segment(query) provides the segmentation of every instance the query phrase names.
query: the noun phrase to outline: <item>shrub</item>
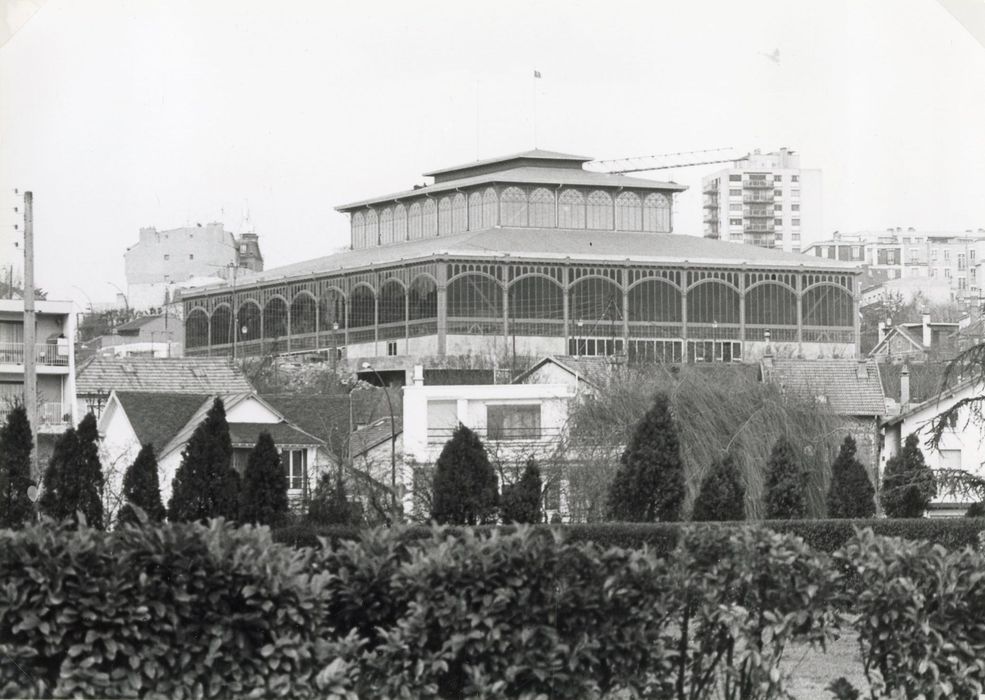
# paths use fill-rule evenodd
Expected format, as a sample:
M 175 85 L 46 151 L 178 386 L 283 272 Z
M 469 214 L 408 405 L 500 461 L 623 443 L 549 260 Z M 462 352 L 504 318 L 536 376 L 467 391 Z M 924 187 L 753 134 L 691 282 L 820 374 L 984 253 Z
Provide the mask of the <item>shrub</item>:
M 656 396 L 652 406 L 638 423 L 620 461 L 620 465 L 610 487 L 608 501 L 609 519 L 634 522 L 679 521 L 685 492 L 684 475 L 677 430 L 672 416 L 668 397 L 661 393 Z
M 136 506 L 143 510 L 150 522 L 161 522 L 165 517 L 166 513 L 161 499 L 158 474 L 158 467 L 152 444 L 147 444 L 142 447 L 133 464 L 129 466 L 124 475 L 122 484 L 125 503 L 120 509 L 117 519 L 118 523 L 137 523 L 138 519 L 132 507 Z
M 965 512 L 965 517 L 972 518 L 980 518 L 985 517 L 985 502 L 978 501 L 972 504 Z
M 354 526 L 362 524 L 362 517 L 360 508 L 348 498 L 342 473 L 338 472 L 335 477 L 326 476 L 319 481 L 316 487 L 309 506 L 307 517 L 309 523 L 316 526 L 333 525 Z M 311 540 L 309 544 L 315 542 Z
M 985 606 L 984 557 L 970 548 L 949 552 L 938 545 L 876 536 L 866 529 L 852 539 L 835 557 L 846 567 L 858 572 L 849 594 L 858 613 L 854 626 L 858 632 L 863 663 L 874 697 L 975 697 L 985 689 L 985 630 L 980 621 Z
M 702 485 L 693 507 L 692 521 L 740 521 L 745 519 L 745 490 L 733 460 L 728 454 L 714 462 Z
M 827 503 L 828 507 L 828 516 L 832 518 L 865 518 L 875 515 L 874 487 L 864 467 L 856 458 L 856 442 L 852 436 L 848 434 L 842 444 L 837 457 L 833 465 Z
M 240 492 L 239 518 L 241 522 L 265 525 L 276 525 L 283 521 L 288 512 L 287 477 L 282 467 L 277 449 L 269 433 L 265 431 L 260 433 L 256 444 L 250 453 Z
M 176 472 L 172 485 L 172 493 L 168 508 L 168 518 L 173 521 L 203 521 L 217 516 L 235 521 L 238 514 L 239 478 L 231 466 L 232 448 L 223 402 L 217 397 L 205 418 L 196 428 L 182 452 L 181 463 Z
M 908 518 L 917 518 L 923 516 L 930 501 L 936 493 L 936 485 L 933 473 L 926 464 L 916 434 L 910 434 L 906 438 L 901 452 L 889 459 L 886 465 L 880 498 L 885 512 L 889 517 Z
M 33 514 L 33 506 L 27 495 L 28 488 L 33 482 L 31 474 L 31 452 L 33 448 L 31 428 L 24 405 L 17 402 L 10 410 L 0 432 L 0 528 L 20 528 L 30 520 Z
M 803 519 L 807 513 L 806 502 L 807 476 L 792 445 L 785 437 L 781 437 L 774 445 L 767 466 L 767 478 L 765 498 L 766 519 Z
M 460 424 L 444 447 L 436 463 L 433 484 L 432 520 L 444 524 L 473 525 L 494 521 L 498 502 L 498 492 L 496 476 L 480 439 L 471 429 Z
M 531 524 L 541 522 L 542 481 L 540 471 L 536 461 L 531 457 L 527 462 L 521 478 L 514 484 L 504 486 L 501 501 L 501 520 L 505 523 L 524 523 Z

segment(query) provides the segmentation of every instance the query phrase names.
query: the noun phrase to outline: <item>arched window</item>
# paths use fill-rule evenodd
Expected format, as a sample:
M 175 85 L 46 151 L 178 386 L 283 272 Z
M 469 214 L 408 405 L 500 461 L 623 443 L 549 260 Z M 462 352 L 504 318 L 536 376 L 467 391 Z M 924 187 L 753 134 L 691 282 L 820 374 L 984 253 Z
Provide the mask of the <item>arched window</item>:
M 375 322 L 375 297 L 372 289 L 365 285 L 358 285 L 352 291 L 349 298 L 348 321 L 349 328 L 360 328 L 373 326 Z
M 642 212 L 641 201 L 638 195 L 632 192 L 622 192 L 617 197 L 615 201 L 615 226 L 616 230 L 625 231 L 642 231 Z
M 393 220 L 393 213 L 392 209 L 388 207 L 381 212 L 379 224 L 380 230 L 380 244 L 388 244 L 394 242 Z
M 528 225 L 527 198 L 526 194 L 521 188 L 512 186 L 504 189 L 501 194 L 500 199 L 500 218 L 501 226 L 506 227 L 524 227 Z
M 468 202 L 468 222 L 469 230 L 481 230 L 483 227 L 483 198 L 481 193 L 474 192 L 469 195 Z
M 291 304 L 291 334 L 295 335 L 313 333 L 316 331 L 316 302 L 313 296 L 305 292 L 300 292 L 294 299 Z
M 585 203 L 584 196 L 579 190 L 571 189 L 564 189 L 559 197 L 558 216 L 558 228 L 564 228 L 581 229 L 585 228 Z
M 210 335 L 211 345 L 222 345 L 231 343 L 232 325 L 233 320 L 229 305 L 221 304 L 213 311 L 210 322 Z
M 572 285 L 569 292 L 569 318 L 576 323 L 582 321 L 581 333 L 597 332 L 604 326 L 606 330 L 604 334 L 608 335 L 609 324 L 622 319 L 622 292 L 619 286 L 610 279 L 592 277 L 580 280 Z
M 337 323 L 339 329 L 345 329 L 345 298 L 342 292 L 336 289 L 330 289 L 325 292 L 319 300 L 319 323 L 321 331 L 333 331 L 333 323 Z
M 379 306 L 378 315 L 380 324 L 405 323 L 406 297 L 403 286 L 397 280 L 389 280 L 382 286 L 379 297 Z
M 551 228 L 555 228 L 556 224 L 554 194 L 552 191 L 546 188 L 539 187 L 533 190 L 530 195 L 529 214 L 529 225 L 532 227 Z
M 682 320 L 682 309 L 681 294 L 679 290 L 670 284 L 660 280 L 650 279 L 642 282 L 630 289 L 628 296 L 628 319 L 633 322 L 678 323 Z
M 483 194 L 483 206 L 482 229 L 492 228 L 498 225 L 498 199 L 497 194 L 494 188 L 488 187 Z
M 186 345 L 187 348 L 195 348 L 204 347 L 209 344 L 209 318 L 206 312 L 201 309 L 196 309 L 189 313 L 185 323 Z
M 807 326 L 853 327 L 853 309 L 854 305 L 852 294 L 843 288 L 829 285 L 823 285 L 809 289 L 805 292 L 802 299 L 803 309 L 803 323 Z
M 251 341 L 260 339 L 261 335 L 261 311 L 259 305 L 252 301 L 248 301 L 241 304 L 237 315 L 238 327 L 233 330 L 237 333 L 239 341 Z
M 422 210 L 419 202 L 413 202 L 409 208 L 408 219 L 408 240 L 416 240 L 423 237 L 423 231 Z
M 651 193 L 644 198 L 643 203 L 643 230 L 650 232 L 670 232 L 670 209 L 668 197 L 660 193 Z
M 440 198 L 438 205 L 438 235 L 449 235 L 452 231 L 452 223 L 451 198 L 447 196 Z
M 365 240 L 365 219 L 362 213 L 358 211 L 352 214 L 351 221 L 351 244 L 354 249 L 362 248 L 366 247 Z
M 689 290 L 687 300 L 687 317 L 689 323 L 712 323 L 735 324 L 739 323 L 739 293 L 732 288 L 718 281 L 711 281 L 699 284 Z
M 797 297 L 793 291 L 783 286 L 775 284 L 761 284 L 747 291 L 745 295 L 745 308 L 746 322 L 750 324 L 771 325 L 788 325 L 795 326 L 797 322 Z
M 379 237 L 378 216 L 376 211 L 370 209 L 366 214 L 365 219 L 366 223 L 365 232 L 365 247 L 372 247 L 379 244 Z
M 467 205 L 465 195 L 457 192 L 452 201 L 451 230 L 453 233 L 464 232 L 467 228 Z
M 466 274 L 450 283 L 447 288 L 447 313 L 448 317 L 467 318 L 502 318 L 502 291 L 500 285 L 492 278 L 479 274 Z
M 269 299 L 263 310 L 263 333 L 265 338 L 279 338 L 287 335 L 288 325 L 288 313 L 286 301 L 278 297 L 274 297 Z
M 407 240 L 408 233 L 407 230 L 407 212 L 404 204 L 398 204 L 394 206 L 393 215 L 393 241 L 398 242 Z
M 510 286 L 508 311 L 510 319 L 563 319 L 563 292 L 561 286 L 553 280 L 539 276 L 530 276 L 519 279 Z
M 433 279 L 422 274 L 413 280 L 408 291 L 409 318 L 411 321 L 433 319 L 437 317 L 437 287 Z
M 438 236 L 437 223 L 437 205 L 433 199 L 426 199 L 423 204 L 422 211 L 422 237 L 427 238 L 432 238 Z
M 589 229 L 612 229 L 613 224 L 612 213 L 612 200 L 609 194 L 600 190 L 595 190 L 589 194 L 587 199 L 586 214 L 586 227 Z

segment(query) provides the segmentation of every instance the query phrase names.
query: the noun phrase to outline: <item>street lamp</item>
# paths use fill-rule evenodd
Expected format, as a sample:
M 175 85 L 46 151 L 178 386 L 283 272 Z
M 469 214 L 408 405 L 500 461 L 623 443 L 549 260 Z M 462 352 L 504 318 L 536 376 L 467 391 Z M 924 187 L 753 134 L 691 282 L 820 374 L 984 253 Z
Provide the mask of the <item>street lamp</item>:
M 361 366 L 365 370 L 371 370 L 380 382 L 386 398 L 389 412 L 391 431 L 391 493 L 393 501 L 393 517 L 395 523 L 399 518 L 398 502 L 397 493 L 396 464 L 396 458 L 395 454 L 396 446 L 396 440 L 395 417 L 392 402 L 383 379 L 377 370 L 368 362 L 363 362 Z
M 338 357 L 337 336 L 337 332 L 339 329 L 339 324 L 337 321 L 333 321 L 331 325 L 332 333 L 331 343 L 332 343 L 331 351 L 332 355 L 332 363 L 331 365 L 333 376 L 336 372 L 336 368 Z
M 123 298 L 125 305 L 125 309 L 129 315 L 130 308 L 127 295 L 123 291 L 119 286 L 112 282 L 107 281 L 106 283 L 111 286 L 115 288 L 120 294 Z

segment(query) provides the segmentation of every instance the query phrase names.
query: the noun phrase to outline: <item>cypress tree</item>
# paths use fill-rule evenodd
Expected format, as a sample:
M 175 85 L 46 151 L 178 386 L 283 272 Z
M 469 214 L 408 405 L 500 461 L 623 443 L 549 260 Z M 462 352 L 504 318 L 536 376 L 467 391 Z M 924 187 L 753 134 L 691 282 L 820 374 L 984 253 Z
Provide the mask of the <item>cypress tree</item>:
M 501 518 L 503 523 L 538 523 L 542 521 L 541 505 L 542 487 L 542 480 L 539 467 L 535 459 L 531 457 L 527 460 L 524 471 L 521 477 L 516 483 L 503 487 L 501 503 Z
M 43 489 L 39 504 L 41 511 L 46 515 L 57 520 L 61 520 L 68 517 L 74 517 L 78 498 L 78 481 L 72 477 L 77 458 L 78 440 L 75 428 L 69 427 L 56 441 L 43 478 Z
M 916 434 L 911 434 L 906 438 L 902 451 L 887 461 L 881 494 L 881 503 L 887 516 L 895 518 L 917 518 L 923 516 L 931 500 L 936 494 L 936 482 L 932 471 L 926 464 Z
M 164 520 L 166 512 L 162 502 L 159 484 L 158 467 L 152 444 L 143 445 L 134 462 L 126 470 L 123 480 L 123 496 L 125 502 L 117 515 L 118 523 L 135 523 L 139 521 L 131 505 L 141 508 L 146 514 L 150 522 L 160 522 Z
M 263 525 L 277 525 L 283 522 L 288 512 L 287 477 L 281 464 L 279 453 L 269 433 L 265 431 L 260 433 L 258 440 L 250 454 L 242 482 L 239 518 L 242 522 Z
M 326 477 L 320 480 L 316 488 L 308 510 L 308 518 L 311 522 L 321 525 L 360 525 L 359 510 L 349 499 L 342 474 L 339 470 L 334 477 Z
M 0 430 L 0 528 L 20 529 L 32 518 L 33 506 L 26 492 L 32 483 L 31 468 L 32 435 L 30 425 L 24 405 L 17 402 L 11 409 L 3 426 Z
M 232 467 L 232 447 L 223 402 L 217 397 L 205 418 L 197 427 L 183 451 L 181 463 L 175 475 L 167 514 L 171 521 L 201 521 L 219 516 L 233 521 L 238 517 L 239 477 Z
M 765 500 L 767 519 L 803 519 L 806 515 L 806 498 L 807 476 L 793 447 L 785 437 L 780 437 L 775 444 L 768 461 Z
M 828 518 L 869 518 L 875 514 L 874 488 L 863 465 L 856 457 L 856 443 L 852 435 L 847 435 L 841 446 L 838 455 L 832 466 L 831 481 L 827 500 Z
M 681 509 L 685 493 L 684 469 L 680 454 L 678 433 L 672 416 L 668 397 L 664 394 L 657 394 L 653 405 L 639 422 L 629 443 L 621 458 L 621 466 L 617 471 L 608 493 L 608 514 L 610 519 L 633 522 L 676 521 L 681 520 Z
M 702 484 L 693 508 L 692 521 L 741 521 L 745 519 L 744 500 L 746 491 L 731 455 L 726 455 L 714 462 Z
M 460 424 L 444 447 L 436 463 L 433 481 L 432 519 L 442 524 L 473 525 L 494 521 L 498 504 L 498 492 L 496 475 L 489 461 L 484 447 L 478 436 L 466 426 Z
M 103 497 L 104 481 L 99 454 L 99 437 L 97 423 L 94 413 L 89 412 L 81 421 L 76 432 L 78 442 L 74 475 L 77 485 L 78 500 L 75 509 L 82 513 L 90 527 L 103 529 Z

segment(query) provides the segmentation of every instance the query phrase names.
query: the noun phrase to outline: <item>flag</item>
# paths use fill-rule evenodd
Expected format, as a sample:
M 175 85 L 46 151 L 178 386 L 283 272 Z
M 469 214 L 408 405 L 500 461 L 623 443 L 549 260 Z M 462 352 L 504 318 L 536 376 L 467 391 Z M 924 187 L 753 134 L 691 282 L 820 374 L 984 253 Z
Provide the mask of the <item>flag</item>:
M 540 72 L 538 70 L 534 70 L 534 72 L 533 76 L 535 79 L 539 79 L 542 77 Z

